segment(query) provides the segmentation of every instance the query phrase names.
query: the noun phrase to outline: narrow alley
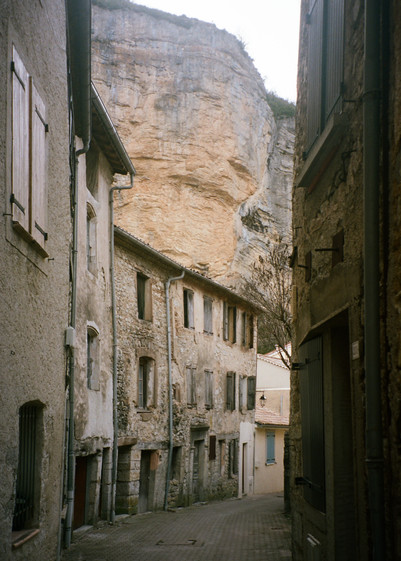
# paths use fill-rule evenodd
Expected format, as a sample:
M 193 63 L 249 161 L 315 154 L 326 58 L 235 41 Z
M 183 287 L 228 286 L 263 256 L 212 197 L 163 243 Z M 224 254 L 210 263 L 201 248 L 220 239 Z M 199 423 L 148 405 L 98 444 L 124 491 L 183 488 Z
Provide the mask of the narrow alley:
M 104 526 L 81 533 L 74 533 L 74 544 L 62 554 L 62 561 L 143 561 L 166 561 L 179 559 L 183 561 L 220 560 L 227 557 L 232 561 L 287 561 L 291 560 L 289 518 L 284 515 L 283 497 L 279 494 L 268 494 L 205 504 L 199 504 L 166 512 L 148 513 L 120 518 L 114 526 Z

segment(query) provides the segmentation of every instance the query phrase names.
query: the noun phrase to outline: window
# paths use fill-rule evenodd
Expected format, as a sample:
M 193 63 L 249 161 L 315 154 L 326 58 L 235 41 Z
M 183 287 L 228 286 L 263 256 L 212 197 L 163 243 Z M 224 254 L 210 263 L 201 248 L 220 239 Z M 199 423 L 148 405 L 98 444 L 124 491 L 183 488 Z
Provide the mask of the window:
M 187 403 L 190 407 L 196 405 L 196 369 L 188 365 L 186 369 L 187 387 Z
M 87 242 L 86 246 L 87 264 L 87 269 L 94 274 L 96 271 L 96 259 L 97 255 L 96 238 L 96 215 L 94 210 L 92 206 L 87 202 L 87 230 L 86 234 Z
M 251 410 L 255 409 L 255 403 L 256 381 L 256 377 L 251 377 L 251 376 L 247 378 L 247 410 Z
M 97 329 L 92 326 L 88 326 L 87 331 L 87 385 L 89 389 L 94 390 L 100 390 L 99 377 L 99 342 L 98 337 L 99 333 Z
M 14 46 L 13 45 L 12 78 L 12 168 L 11 172 L 12 180 L 12 186 L 11 201 L 13 225 L 28 241 L 33 242 L 43 256 L 47 256 L 45 249 L 47 238 L 47 164 L 46 151 L 48 126 L 46 122 L 46 107 Z
M 226 378 L 226 409 L 232 411 L 235 409 L 235 399 L 236 395 L 235 388 L 235 372 L 228 372 Z
M 213 406 L 213 372 L 209 370 L 205 370 L 205 407 L 210 410 Z
M 152 321 L 152 309 L 151 286 L 151 282 L 149 278 L 141 273 L 137 272 L 137 296 L 138 318 L 144 320 Z
M 213 334 L 213 316 L 212 311 L 213 303 L 212 299 L 208 297 L 204 297 L 204 332 L 208 334 Z
M 209 438 L 209 460 L 212 461 L 216 459 L 216 436 L 214 435 L 210 435 Z
M 307 153 L 324 128 L 330 116 L 334 113 L 339 111 L 343 86 L 343 66 L 344 0 L 310 0 L 310 8 L 307 21 L 309 31 L 308 60 L 307 126 Z
M 226 448 L 226 444 L 225 440 L 219 440 L 219 455 L 220 471 L 220 475 L 223 476 L 225 472 L 225 462 Z
M 233 476 L 238 474 L 238 439 L 232 439 L 229 443 L 229 477 L 233 477 Z
M 98 184 L 99 157 L 99 152 L 92 138 L 91 143 L 89 150 L 86 155 L 86 184 L 87 188 L 95 198 L 97 196 Z
M 253 326 L 254 320 L 253 315 L 249 314 L 246 312 L 242 312 L 242 316 L 241 337 L 243 347 L 253 348 Z
M 138 371 L 138 409 L 147 409 L 154 405 L 155 369 L 155 364 L 153 359 L 149 357 L 140 357 Z
M 268 431 L 266 434 L 266 464 L 274 464 L 275 462 L 275 433 L 272 431 Z
M 225 301 L 223 304 L 223 339 L 231 342 L 232 343 L 236 343 L 236 319 L 237 311 L 235 306 L 229 306 Z
M 239 408 L 241 411 L 246 407 L 247 401 L 247 378 L 244 376 L 240 376 L 239 381 Z
M 172 462 L 171 479 L 179 481 L 181 480 L 181 473 L 182 451 L 182 447 L 180 446 L 173 446 Z
M 322 344 L 322 337 L 316 337 L 300 346 L 300 359 L 302 367 L 299 372 L 300 382 L 302 441 L 303 467 L 303 480 L 307 484 L 303 486 L 304 498 L 313 506 L 321 511 L 325 512 L 325 466 L 324 433 L 323 381 Z
M 39 424 L 41 409 L 38 405 L 27 403 L 22 406 L 19 411 L 19 447 L 18 464 L 16 482 L 16 490 L 13 519 L 13 531 L 17 531 L 32 528 L 37 525 L 38 521 L 39 505 L 39 487 L 40 467 L 39 457 L 40 453 L 39 440 Z
M 183 292 L 184 302 L 184 327 L 194 329 L 194 296 L 193 292 L 185 288 Z

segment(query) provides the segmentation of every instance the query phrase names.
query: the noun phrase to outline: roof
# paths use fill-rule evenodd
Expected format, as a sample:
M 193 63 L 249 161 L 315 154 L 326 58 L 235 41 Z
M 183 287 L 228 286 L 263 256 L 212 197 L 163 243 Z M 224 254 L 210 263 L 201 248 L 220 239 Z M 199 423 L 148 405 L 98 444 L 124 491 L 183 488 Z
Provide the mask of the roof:
M 169 268 L 173 269 L 174 274 L 184 272 L 186 276 L 212 288 L 223 297 L 229 298 L 231 302 L 250 308 L 256 313 L 262 310 L 246 299 L 240 296 L 230 289 L 215 281 L 191 269 L 187 268 L 153 248 L 146 243 L 118 226 L 114 226 L 115 242 L 121 246 L 140 251 L 157 262 L 161 263 Z
M 129 173 L 135 175 L 135 169 L 116 130 L 104 104 L 101 99 L 93 83 L 91 85 L 91 101 L 92 123 L 92 135 L 109 162 L 113 172 L 125 175 Z
M 275 349 L 275 350 L 265 354 L 259 354 L 257 355 L 257 359 L 262 361 L 265 362 L 278 366 L 287 370 L 287 368 L 284 364 L 281 358 L 280 353 L 278 349 Z M 291 343 L 287 343 L 286 347 L 287 353 L 288 351 L 291 356 Z
M 275 427 L 285 427 L 289 426 L 289 416 L 285 416 L 260 406 L 261 405 L 257 404 L 255 414 L 255 421 L 257 425 Z

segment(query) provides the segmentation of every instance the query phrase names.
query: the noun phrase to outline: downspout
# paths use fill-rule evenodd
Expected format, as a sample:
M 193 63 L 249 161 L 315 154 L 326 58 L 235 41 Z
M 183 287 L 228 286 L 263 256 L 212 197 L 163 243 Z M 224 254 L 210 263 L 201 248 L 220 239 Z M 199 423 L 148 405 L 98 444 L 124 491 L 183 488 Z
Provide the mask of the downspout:
M 366 458 L 368 485 L 368 493 L 373 551 L 373 561 L 379 561 L 385 558 L 384 518 L 383 446 L 381 400 L 380 343 L 380 220 L 379 214 L 380 194 L 380 85 L 380 0 L 365 0 L 364 61 L 363 124 L 363 144 L 364 148 L 363 175 L 364 209 L 364 307 L 365 311 L 364 326 L 366 412 Z
M 72 178 L 73 198 L 73 228 L 72 251 L 72 276 L 71 299 L 71 317 L 69 329 L 73 334 L 73 341 L 68 341 L 69 353 L 69 390 L 68 413 L 69 421 L 67 451 L 68 449 L 67 472 L 67 507 L 65 527 L 65 545 L 68 549 L 71 545 L 72 529 L 72 523 L 74 507 L 75 469 L 74 437 L 75 379 L 75 361 L 76 357 L 75 348 L 76 312 L 77 308 L 77 280 L 78 234 L 78 164 L 79 156 L 87 152 L 90 146 L 90 134 L 89 132 L 83 148 L 75 152 L 74 157 L 74 177 Z
M 168 367 L 168 388 L 169 410 L 168 420 L 169 436 L 168 463 L 167 468 L 165 492 L 164 509 L 166 512 L 168 505 L 168 497 L 171 473 L 172 466 L 173 444 L 173 403 L 172 380 L 171 342 L 171 329 L 169 291 L 171 283 L 183 278 L 186 272 L 183 270 L 180 276 L 175 277 L 171 277 L 165 282 L 166 305 L 167 331 L 167 345 Z
M 135 174 L 131 171 L 130 176 L 130 184 L 126 186 L 115 186 L 110 189 L 109 194 L 110 216 L 110 267 L 111 289 L 112 318 L 113 356 L 113 439 L 112 462 L 112 472 L 111 513 L 111 523 L 115 522 L 116 484 L 117 480 L 118 446 L 118 411 L 117 390 L 118 372 L 117 374 L 118 356 L 117 321 L 116 314 L 115 280 L 114 271 L 114 211 L 113 200 L 114 191 L 127 190 L 133 188 Z

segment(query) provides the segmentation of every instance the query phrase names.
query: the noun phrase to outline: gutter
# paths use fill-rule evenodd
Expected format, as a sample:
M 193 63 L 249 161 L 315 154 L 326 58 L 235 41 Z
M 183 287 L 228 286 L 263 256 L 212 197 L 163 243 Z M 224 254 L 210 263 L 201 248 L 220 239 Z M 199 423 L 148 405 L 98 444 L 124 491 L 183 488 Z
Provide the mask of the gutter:
M 171 348 L 171 330 L 170 307 L 170 301 L 169 294 L 170 284 L 183 278 L 185 274 L 185 270 L 182 270 L 181 275 L 174 277 L 170 277 L 165 284 L 166 298 L 167 329 L 167 345 L 168 367 L 168 385 L 169 407 L 169 416 L 168 418 L 169 436 L 168 464 L 167 468 L 165 492 L 164 509 L 166 512 L 168 505 L 168 497 L 171 474 L 172 466 L 173 444 L 173 406 L 172 383 L 172 371 Z
M 117 326 L 116 307 L 115 286 L 114 263 L 114 209 L 113 202 L 114 191 L 133 189 L 135 171 L 130 160 L 130 184 L 126 186 L 115 186 L 110 189 L 109 194 L 110 216 L 110 268 L 111 290 L 112 317 L 113 349 L 113 439 L 112 462 L 111 518 L 110 522 L 114 524 L 115 520 L 116 486 L 117 478 L 118 448 L 118 398 L 117 394 L 118 376 L 117 365 L 118 367 L 118 347 Z
M 380 23 L 381 19 L 380 0 L 365 0 L 364 61 L 363 124 L 363 142 L 364 152 L 363 157 L 364 233 L 364 307 L 365 311 L 364 324 L 366 414 L 366 460 L 368 484 L 368 495 L 373 551 L 372 561 L 381 561 L 385 556 L 383 450 L 381 398 L 380 339 L 380 220 L 379 212 L 380 204 L 380 139 L 381 135 L 380 116 L 380 96 L 381 92 L 380 73 Z

